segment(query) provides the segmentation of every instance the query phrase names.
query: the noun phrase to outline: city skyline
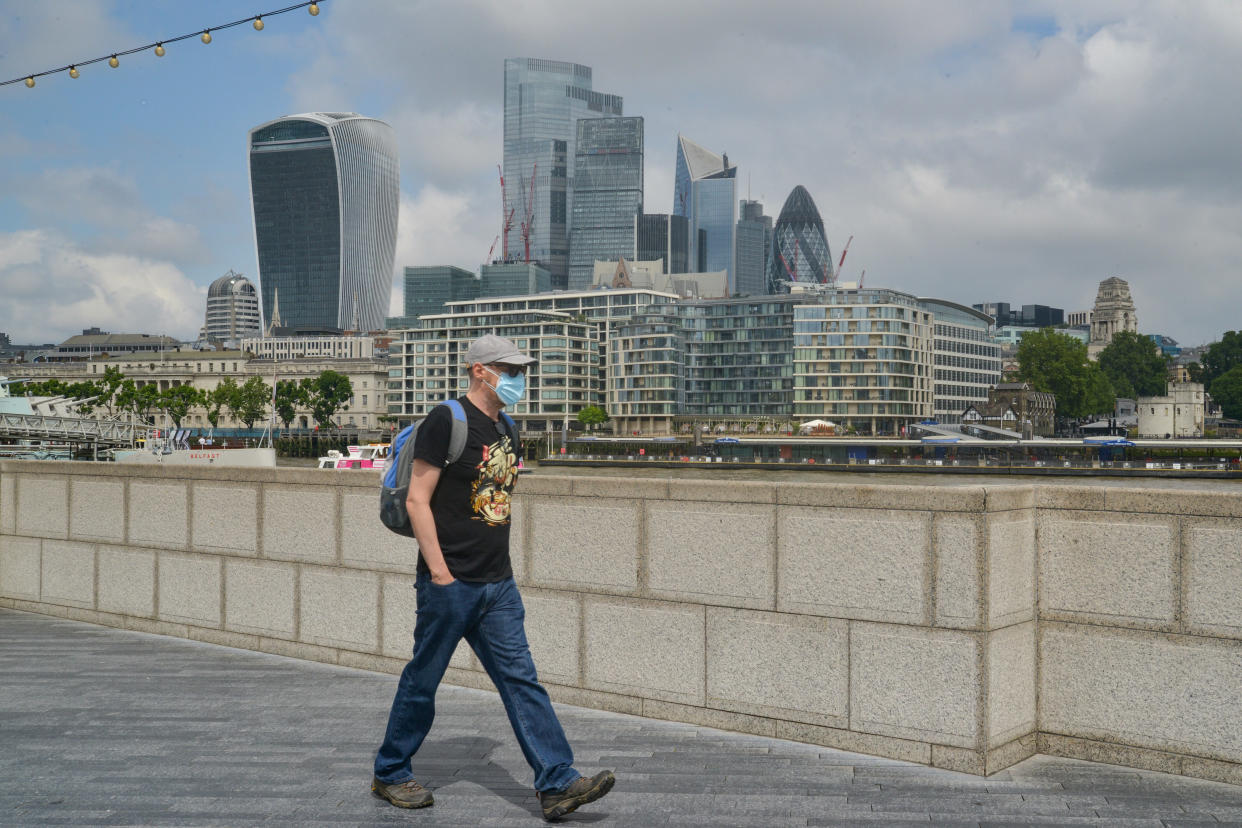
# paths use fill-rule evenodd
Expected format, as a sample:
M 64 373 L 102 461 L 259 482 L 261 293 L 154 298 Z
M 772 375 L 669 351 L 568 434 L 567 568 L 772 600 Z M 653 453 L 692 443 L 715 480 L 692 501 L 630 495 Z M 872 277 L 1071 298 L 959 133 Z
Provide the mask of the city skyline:
M 257 34 L 246 26 L 220 35 L 209 47 L 192 40 L 169 48 L 167 57 L 128 55 L 116 71 L 97 64 L 75 81 L 60 74 L 3 90 L 8 117 L 0 130 L 0 290 L 6 296 L 0 326 L 16 342 L 58 339 L 93 325 L 194 337 L 201 320 L 207 284 L 229 268 L 257 281 L 242 140 L 252 125 L 298 111 L 357 111 L 392 123 L 400 146 L 402 189 L 396 272 L 409 265 L 453 264 L 476 270 L 500 228 L 495 167 L 502 160 L 503 59 L 523 55 L 592 66 L 596 87 L 624 97 L 626 113 L 646 119 L 645 212 L 672 213 L 673 145 L 678 131 L 728 155 L 739 167 L 736 195 L 762 201 L 770 215 L 793 186 L 804 185 L 820 208 L 833 251 L 855 236 L 842 276 L 849 281 L 866 267 L 868 283 L 970 304 L 1009 297 L 1076 310 L 1089 309 L 1099 281 L 1116 275 L 1130 283 L 1145 331 L 1199 345 L 1237 326 L 1242 188 L 1229 172 L 1242 129 L 1228 83 L 1215 68 L 1242 54 L 1242 35 L 1224 3 L 1173 9 L 1138 3 L 1122 14 L 1106 4 L 1022 3 L 1012 9 L 984 2 L 815 9 L 796 32 L 777 25 L 783 16 L 738 5 L 711 16 L 717 28 L 703 33 L 701 12 L 638 3 L 633 9 L 590 11 L 565 3 L 525 12 L 481 3 L 428 8 L 378 0 L 363 7 L 324 0 L 321 16 L 282 15 Z M 66 3 L 0 22 L 8 51 L 0 60 L 5 79 L 253 13 L 256 9 L 226 0 L 204 21 L 199 10 L 148 3 Z M 598 27 L 642 43 L 642 61 L 591 47 Z M 400 313 L 400 280 L 394 279 L 389 314 Z M 428 30 L 437 34 L 413 50 L 407 41 Z

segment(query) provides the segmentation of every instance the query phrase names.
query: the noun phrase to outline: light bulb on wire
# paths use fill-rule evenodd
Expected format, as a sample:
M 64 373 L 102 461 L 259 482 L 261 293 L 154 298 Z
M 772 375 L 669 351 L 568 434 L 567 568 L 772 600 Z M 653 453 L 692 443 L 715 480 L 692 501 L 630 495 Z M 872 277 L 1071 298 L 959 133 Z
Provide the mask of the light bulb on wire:
M 213 41 L 209 30 L 204 30 L 204 31 L 200 38 L 203 44 L 209 44 Z
M 108 62 L 111 68 L 119 68 L 119 61 L 116 55 L 112 55 Z
M 166 50 L 162 43 L 157 43 L 154 52 L 157 57 L 162 57 L 166 55 Z
M 264 27 L 264 24 L 261 17 L 255 17 L 253 24 L 253 28 L 257 31 L 262 31 Z
M 69 76 L 74 79 L 80 78 L 80 73 L 76 66 L 71 66 L 69 72 Z
M 311 3 L 308 8 L 308 11 L 311 16 L 317 16 L 319 13 L 319 7 L 317 3 Z
M 30 76 L 25 79 L 25 84 L 28 88 L 32 88 L 37 84 L 32 76 Z

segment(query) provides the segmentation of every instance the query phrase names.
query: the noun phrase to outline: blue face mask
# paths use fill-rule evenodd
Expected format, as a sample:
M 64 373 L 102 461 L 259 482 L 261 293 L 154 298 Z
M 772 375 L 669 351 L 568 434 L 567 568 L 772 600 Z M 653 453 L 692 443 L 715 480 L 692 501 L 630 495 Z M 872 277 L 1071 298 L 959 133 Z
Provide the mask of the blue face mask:
M 485 366 L 486 370 L 498 378 L 498 383 L 494 386 L 488 385 L 494 390 L 501 401 L 506 406 L 513 406 L 523 397 L 525 390 L 525 374 L 514 376 L 498 373 Z

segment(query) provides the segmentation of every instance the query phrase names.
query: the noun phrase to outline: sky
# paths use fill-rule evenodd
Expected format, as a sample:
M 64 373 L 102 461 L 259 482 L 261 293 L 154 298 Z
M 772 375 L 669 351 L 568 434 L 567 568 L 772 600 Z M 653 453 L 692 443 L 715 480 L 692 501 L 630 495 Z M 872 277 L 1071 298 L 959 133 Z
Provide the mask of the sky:
M 1242 83 L 1242 15 L 1235 0 L 1025 0 L 711 1 L 459 0 L 322 0 L 317 18 L 299 10 L 268 19 L 261 33 L 248 25 L 171 45 L 163 59 L 147 52 L 84 68 L 76 81 L 64 73 L 0 88 L 0 329 L 16 343 L 58 342 L 89 327 L 194 338 L 203 322 L 207 284 L 231 269 L 258 281 L 245 150 L 248 129 L 282 115 L 310 111 L 354 111 L 390 122 L 397 132 L 401 164 L 400 218 L 391 313 L 401 313 L 400 270 L 407 265 L 452 264 L 476 270 L 499 232 L 504 57 L 539 57 L 593 66 L 595 89 L 623 96 L 625 114 L 645 117 L 645 211 L 671 212 L 676 134 L 728 155 L 739 168 L 739 196 L 759 199 L 774 218 L 793 186 L 805 185 L 821 211 L 834 261 L 853 235 L 841 278 L 949 300 L 1090 309 L 1099 281 L 1117 275 L 1130 283 L 1141 332 L 1169 335 L 1188 347 L 1242 327 Z M 0 81 L 104 55 L 289 5 L 281 2 L 168 3 L 157 0 L 0 0 Z

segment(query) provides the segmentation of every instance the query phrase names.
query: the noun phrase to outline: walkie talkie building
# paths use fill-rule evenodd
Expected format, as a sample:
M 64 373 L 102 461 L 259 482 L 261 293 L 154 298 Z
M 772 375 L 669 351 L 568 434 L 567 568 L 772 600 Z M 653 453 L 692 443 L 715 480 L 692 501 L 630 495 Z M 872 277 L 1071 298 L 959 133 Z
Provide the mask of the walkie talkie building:
M 259 125 L 249 132 L 249 165 L 260 287 L 265 311 L 270 313 L 275 293 L 279 290 L 281 314 L 287 326 L 346 329 L 366 331 L 382 329 L 389 305 L 393 276 L 399 194 L 399 171 L 395 134 L 387 123 L 353 113 L 307 113 L 287 116 Z

